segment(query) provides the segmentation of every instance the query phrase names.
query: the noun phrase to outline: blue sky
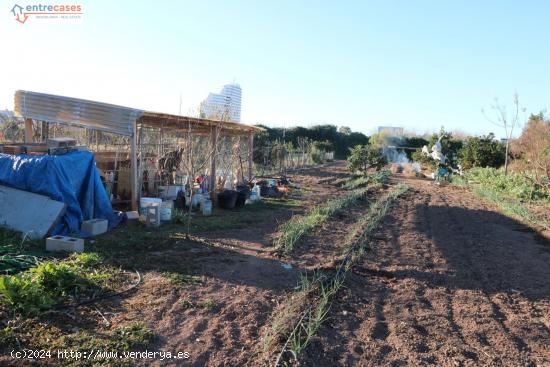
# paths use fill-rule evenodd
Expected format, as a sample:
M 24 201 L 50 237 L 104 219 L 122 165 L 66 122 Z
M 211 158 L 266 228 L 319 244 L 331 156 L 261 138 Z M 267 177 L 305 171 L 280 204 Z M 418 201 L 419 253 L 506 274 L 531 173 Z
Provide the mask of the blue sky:
M 2 0 L 0 10 L 0 37 L 3 51 L 0 75 L 0 108 L 13 109 L 13 93 L 17 88 L 91 99 L 156 111 L 178 113 L 180 92 L 184 113 L 191 112 L 210 91 L 216 91 L 225 83 L 236 81 L 243 87 L 242 122 L 284 126 L 332 123 L 370 134 L 378 125 L 402 126 L 418 133 L 438 130 L 440 126 L 475 134 L 499 131 L 482 116 L 480 108 L 489 107 L 495 97 L 510 105 L 515 90 L 529 113 L 548 108 L 550 77 L 547 66 L 550 59 L 547 24 L 550 2 L 540 1 L 279 1 L 83 1 L 84 19 L 81 24 L 51 24 L 29 21 L 23 25 L 15 22 L 10 10 L 15 2 Z M 17 1 L 21 5 L 58 3 L 54 1 Z

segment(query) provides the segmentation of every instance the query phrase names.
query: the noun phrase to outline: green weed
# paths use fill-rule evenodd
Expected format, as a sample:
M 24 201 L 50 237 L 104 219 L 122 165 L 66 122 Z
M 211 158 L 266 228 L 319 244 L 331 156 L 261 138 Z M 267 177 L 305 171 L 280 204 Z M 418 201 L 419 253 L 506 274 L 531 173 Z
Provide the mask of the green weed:
M 178 286 L 194 283 L 200 282 L 200 278 L 197 276 L 192 274 L 191 271 L 179 272 L 168 271 L 162 273 L 166 278 L 170 280 L 171 284 L 176 285 L 180 285 Z
M 517 173 L 509 172 L 507 176 L 502 169 L 486 168 L 474 168 L 465 172 L 465 178 L 469 181 L 475 182 L 488 189 L 505 195 L 511 198 L 522 200 L 548 200 L 550 198 L 546 192 L 540 188 L 536 187 L 526 176 Z
M 382 169 L 382 170 L 372 173 L 356 176 L 351 177 L 348 182 L 343 185 L 343 188 L 350 189 L 355 189 L 367 186 L 373 184 L 387 184 L 392 174 L 389 169 Z
M 347 208 L 358 202 L 362 198 L 366 195 L 368 189 L 359 189 L 330 200 L 323 204 L 317 206 L 307 213 L 303 215 L 296 215 L 279 227 L 280 234 L 275 240 L 274 246 L 276 250 L 284 252 L 291 252 L 299 240 L 311 230 L 319 226 L 327 220 L 341 213 Z
M 540 218 L 533 213 L 521 202 L 511 200 L 500 193 L 494 191 L 482 186 L 477 186 L 473 191 L 476 196 L 489 201 L 495 204 L 506 214 L 511 216 L 518 217 L 528 223 L 533 225 L 542 227 L 546 229 L 550 229 L 550 223 L 547 218 Z
M 195 307 L 194 303 L 188 298 L 186 298 L 180 302 L 181 307 L 184 309 L 190 309 Z
M 71 256 L 67 260 L 59 262 L 49 261 L 15 275 L 8 275 L 0 276 L 0 302 L 8 306 L 13 312 L 28 315 L 35 315 L 42 311 L 50 308 L 62 301 L 70 298 L 91 297 L 106 290 L 113 274 L 109 272 L 104 273 L 96 269 L 91 269 L 99 264 L 99 257 L 95 254 L 81 254 Z

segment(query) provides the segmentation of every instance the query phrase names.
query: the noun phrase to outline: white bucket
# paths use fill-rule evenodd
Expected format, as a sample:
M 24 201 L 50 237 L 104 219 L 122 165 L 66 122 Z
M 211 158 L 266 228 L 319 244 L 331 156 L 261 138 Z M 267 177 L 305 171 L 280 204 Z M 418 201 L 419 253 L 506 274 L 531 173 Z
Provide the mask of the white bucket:
M 146 210 L 145 208 L 150 205 L 161 205 L 162 201 L 162 199 L 158 198 L 146 197 L 142 197 L 140 200 L 140 214 L 142 215 L 146 215 Z
M 202 211 L 203 216 L 210 216 L 212 213 L 212 202 L 210 199 L 206 199 L 201 203 Z
M 165 201 L 161 203 L 160 208 L 160 217 L 161 221 L 166 222 L 168 222 L 172 220 L 173 201 Z

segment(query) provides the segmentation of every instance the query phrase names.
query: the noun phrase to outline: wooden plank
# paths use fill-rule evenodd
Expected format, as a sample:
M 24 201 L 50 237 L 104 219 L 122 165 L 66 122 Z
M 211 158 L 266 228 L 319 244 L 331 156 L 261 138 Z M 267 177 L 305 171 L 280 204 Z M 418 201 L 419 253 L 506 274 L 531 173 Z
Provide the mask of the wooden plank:
M 42 238 L 47 236 L 61 217 L 66 212 L 66 204 L 49 198 L 49 197 L 0 185 L 0 225 L 16 230 L 28 235 L 29 238 L 36 239 Z
M 216 152 L 216 148 L 218 137 L 218 130 L 215 126 L 211 130 L 211 145 L 212 153 L 211 157 L 210 178 L 209 187 L 211 199 L 213 203 L 217 203 L 216 182 L 216 159 L 217 161 Z
M 138 181 L 137 158 L 137 141 L 136 123 L 133 123 L 133 131 L 132 135 L 130 139 L 131 145 L 130 143 L 131 172 L 130 176 L 131 188 L 131 197 L 132 201 L 131 206 L 132 210 L 138 210 L 138 200 L 139 195 L 138 190 Z
M 248 175 L 249 183 L 252 179 L 253 173 L 253 147 L 254 133 L 250 131 L 248 141 Z
M 31 118 L 27 118 L 26 120 L 25 118 L 25 143 L 32 143 L 33 141 L 33 134 L 34 136 L 33 127 L 33 121 Z

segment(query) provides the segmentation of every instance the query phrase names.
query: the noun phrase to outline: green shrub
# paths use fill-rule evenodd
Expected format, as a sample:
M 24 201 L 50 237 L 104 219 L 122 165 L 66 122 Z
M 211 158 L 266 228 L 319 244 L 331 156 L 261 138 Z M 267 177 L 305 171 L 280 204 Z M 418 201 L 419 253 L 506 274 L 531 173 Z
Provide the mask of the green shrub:
M 319 164 L 323 163 L 323 152 L 317 148 L 315 147 L 314 146 L 311 150 L 310 154 L 310 158 L 313 163 L 315 164 Z
M 467 141 L 458 153 L 459 157 L 459 162 L 465 170 L 474 167 L 490 167 L 497 168 L 503 165 L 505 160 L 505 145 L 495 140 L 495 136 L 492 133 L 486 136 L 474 137 L 468 139 Z
M 379 149 L 374 147 L 370 145 L 359 145 L 350 149 L 350 154 L 347 160 L 348 164 L 348 169 L 352 172 L 356 172 L 367 173 L 369 169 L 374 168 L 380 170 L 387 162 L 385 158 L 382 154 Z

